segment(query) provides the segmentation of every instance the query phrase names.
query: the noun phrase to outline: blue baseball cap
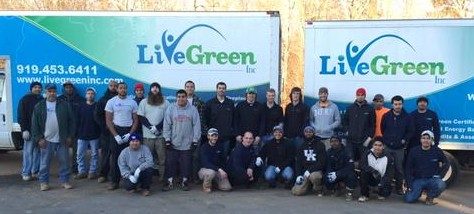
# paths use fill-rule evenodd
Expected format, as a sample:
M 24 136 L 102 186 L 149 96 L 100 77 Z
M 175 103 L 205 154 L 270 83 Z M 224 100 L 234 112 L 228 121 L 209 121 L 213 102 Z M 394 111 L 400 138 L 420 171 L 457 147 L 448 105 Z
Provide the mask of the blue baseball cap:
M 132 141 L 140 141 L 141 139 L 140 135 L 139 135 L 135 133 L 134 133 L 132 134 L 131 134 L 129 139 L 130 143 Z

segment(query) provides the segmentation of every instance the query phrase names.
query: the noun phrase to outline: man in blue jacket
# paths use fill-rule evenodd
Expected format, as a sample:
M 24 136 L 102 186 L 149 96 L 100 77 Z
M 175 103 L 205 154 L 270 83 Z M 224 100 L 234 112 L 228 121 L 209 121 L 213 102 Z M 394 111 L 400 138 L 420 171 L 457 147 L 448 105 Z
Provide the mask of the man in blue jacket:
M 254 137 L 252 132 L 245 132 L 242 139 L 242 142 L 237 144 L 233 151 L 231 153 L 227 164 L 227 168 L 232 186 L 242 185 L 246 185 L 248 186 L 254 182 L 255 157 L 255 153 L 254 153 L 252 145 L 254 141 Z
M 198 173 L 200 179 L 203 180 L 203 191 L 207 193 L 212 192 L 212 183 L 215 179 L 218 185 L 218 189 L 223 191 L 227 191 L 231 189 L 231 186 L 229 182 L 228 175 L 224 167 L 225 165 L 225 159 L 223 155 L 222 149 L 223 148 L 217 145 L 219 136 L 218 130 L 214 128 L 208 130 L 207 135 L 208 143 L 203 143 L 200 149 L 200 156 L 201 168 Z
M 383 141 L 386 146 L 385 148 L 386 152 L 393 156 L 395 161 L 395 177 L 397 194 L 402 195 L 404 194 L 403 189 L 403 166 L 405 154 L 405 150 L 408 143 L 412 135 L 413 131 L 413 125 L 412 121 L 410 117 L 403 108 L 404 98 L 398 95 L 391 98 L 392 109 L 383 116 L 381 125 L 381 129 L 383 136 Z
M 434 198 L 438 197 L 444 190 L 446 186 L 445 182 L 441 178 L 441 172 L 448 166 L 446 157 L 444 156 L 443 151 L 436 146 L 434 146 L 434 135 L 430 130 L 422 131 L 421 138 L 421 146 L 414 147 L 410 152 L 407 158 L 406 167 L 406 178 L 408 190 L 407 194 L 405 196 L 405 202 L 412 203 L 417 201 L 421 195 L 422 191 L 425 190 L 427 195 L 425 204 L 430 205 L 435 205 Z
M 426 130 L 431 130 L 434 135 L 434 140 L 435 146 L 438 146 L 440 138 L 440 126 L 438 117 L 436 113 L 428 108 L 428 104 L 429 102 L 427 97 L 422 96 L 417 99 L 417 109 L 411 112 L 410 115 L 414 123 L 415 130 L 411 139 L 408 146 L 408 150 L 409 150 L 420 145 L 420 141 L 419 137 L 422 132 Z

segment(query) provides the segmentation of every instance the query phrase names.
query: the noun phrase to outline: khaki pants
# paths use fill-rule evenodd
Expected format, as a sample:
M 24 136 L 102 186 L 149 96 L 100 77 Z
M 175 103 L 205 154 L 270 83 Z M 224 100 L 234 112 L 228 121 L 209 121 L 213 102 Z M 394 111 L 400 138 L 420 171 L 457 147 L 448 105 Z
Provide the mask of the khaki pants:
M 319 192 L 323 191 L 322 190 L 322 175 L 321 171 L 315 171 L 317 172 L 312 172 L 309 177 L 304 179 L 303 183 L 299 185 L 295 185 L 292 189 L 292 194 L 298 196 L 300 196 L 306 194 L 308 191 L 311 184 L 312 186 L 314 191 Z
M 215 180 L 217 182 L 219 191 L 220 190 L 227 191 L 232 189 L 230 188 L 232 188 L 228 178 L 222 178 L 218 172 L 211 169 L 203 168 L 201 168 L 198 173 L 200 179 L 203 180 L 203 188 L 211 188 L 212 186 L 212 182 Z
M 163 182 L 163 178 L 165 170 L 165 151 L 164 138 L 162 137 L 159 137 L 155 138 L 144 138 L 144 144 L 149 148 L 151 153 L 152 153 L 154 160 L 154 164 L 153 169 L 158 169 L 159 173 L 159 180 Z

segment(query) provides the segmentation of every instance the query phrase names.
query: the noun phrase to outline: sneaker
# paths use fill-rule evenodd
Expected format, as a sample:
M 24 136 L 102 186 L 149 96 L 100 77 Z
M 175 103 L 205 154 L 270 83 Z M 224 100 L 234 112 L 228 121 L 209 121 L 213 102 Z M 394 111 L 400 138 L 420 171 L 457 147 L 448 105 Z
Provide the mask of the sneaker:
M 118 189 L 119 186 L 118 183 L 109 183 L 108 187 L 106 188 L 109 190 L 114 190 Z
M 346 194 L 346 201 L 352 201 L 353 199 L 353 195 L 351 191 L 348 191 Z
M 387 199 L 383 196 L 378 195 L 377 198 L 379 200 L 384 200 Z
M 358 199 L 359 202 L 365 202 L 369 200 L 369 198 L 365 196 L 360 196 Z
M 22 176 L 23 181 L 31 181 L 32 179 L 32 177 L 27 175 L 26 176 Z
M 174 187 L 173 188 L 173 183 L 171 182 L 167 182 L 163 184 L 162 192 L 163 190 L 164 192 L 172 190 Z
M 85 173 L 79 173 L 77 174 L 73 177 L 77 180 L 78 180 L 82 179 L 87 178 L 87 174 Z
M 322 197 L 323 195 L 323 194 L 322 190 L 318 190 L 320 191 L 315 191 L 315 193 L 318 197 Z
M 92 180 L 97 178 L 97 174 L 95 173 L 89 173 L 87 177 L 89 180 Z
M 150 195 L 150 191 L 148 189 L 144 189 L 142 192 L 142 195 L 145 196 L 149 196 Z
M 102 176 L 98 178 L 98 183 L 103 183 L 107 181 L 106 177 L 102 177 Z
M 434 198 L 432 198 L 426 197 L 426 199 L 425 204 L 428 205 L 436 205 L 437 203 L 438 202 L 434 202 Z
M 49 183 L 41 183 L 40 186 L 40 190 L 42 191 L 46 191 L 50 189 L 49 185 L 47 184 Z
M 184 191 L 189 191 L 190 189 L 190 187 L 188 181 L 183 181 L 181 185 L 181 189 Z
M 67 182 L 66 182 L 62 184 L 63 188 L 66 189 L 72 189 L 73 188 L 71 184 Z

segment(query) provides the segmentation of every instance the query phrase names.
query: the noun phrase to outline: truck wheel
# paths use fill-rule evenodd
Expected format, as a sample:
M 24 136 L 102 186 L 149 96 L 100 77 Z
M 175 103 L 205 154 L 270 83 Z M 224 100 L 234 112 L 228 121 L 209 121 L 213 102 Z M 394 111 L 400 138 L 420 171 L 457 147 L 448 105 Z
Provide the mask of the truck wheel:
M 8 152 L 8 150 L 0 150 L 0 154 L 4 154 Z
M 446 157 L 448 161 L 449 167 L 445 170 L 442 173 L 443 177 L 443 181 L 445 181 L 447 186 L 449 186 L 455 183 L 458 178 L 458 177 L 460 174 L 460 166 L 456 158 L 448 152 L 444 151 L 443 152 Z

